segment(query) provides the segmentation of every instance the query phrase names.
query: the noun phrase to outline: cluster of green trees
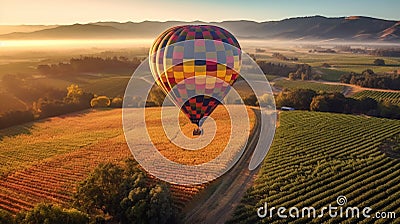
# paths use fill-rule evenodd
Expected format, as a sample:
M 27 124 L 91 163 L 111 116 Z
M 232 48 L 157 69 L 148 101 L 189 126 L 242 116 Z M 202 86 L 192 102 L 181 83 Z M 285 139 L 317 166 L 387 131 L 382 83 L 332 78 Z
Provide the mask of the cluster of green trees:
M 13 216 L 9 213 L 3 210 L 0 210 L 0 223 L 5 224 L 43 224 L 52 223 L 75 224 L 82 224 L 89 223 L 89 216 L 86 214 L 76 209 L 68 209 L 62 208 L 56 205 L 42 203 L 35 206 L 32 210 L 28 211 L 22 211 L 15 216 Z
M 373 63 L 375 64 L 373 65 L 380 66 L 385 66 L 386 65 L 384 60 L 382 59 L 375 59 Z
M 374 71 L 370 69 L 368 69 L 359 74 L 352 72 L 348 74 L 343 74 L 340 78 L 340 82 L 345 83 L 352 84 L 364 87 L 373 88 L 389 89 L 400 90 L 400 75 L 398 74 L 378 74 L 374 73 Z
M 140 59 L 135 57 L 131 60 L 125 57 L 109 57 L 105 58 L 97 57 L 90 57 L 86 56 L 88 57 L 74 58 L 70 59 L 69 62 L 61 62 L 57 64 L 45 64 L 37 66 L 37 70 L 42 74 L 48 76 L 55 76 L 74 75 L 84 73 L 102 73 L 125 74 L 130 74 L 140 65 L 141 61 Z
M 288 78 L 291 80 L 317 80 L 321 78 L 322 77 L 318 74 L 313 73 L 312 70 L 311 66 L 307 64 L 300 64 L 298 65 L 297 66 L 297 70 L 294 72 L 289 73 Z
M 288 77 L 289 73 L 298 71 L 296 70 L 298 69 L 294 66 L 289 66 L 284 64 L 268 62 L 264 61 L 257 61 L 258 66 L 260 67 L 264 74 L 273 74 L 278 76 L 287 77 Z
M 171 199 L 169 186 L 163 183 L 157 182 L 146 177 L 145 173 L 139 169 L 138 165 L 133 159 L 127 159 L 123 165 L 118 165 L 111 163 L 101 164 L 82 182 L 79 185 L 72 204 L 72 209 L 61 208 L 55 205 L 49 204 L 39 204 L 29 211 L 22 211 L 14 217 L 6 211 L 0 210 L 0 223 L 4 224 L 25 223 L 29 224 L 36 223 L 54 223 L 73 224 L 96 223 L 139 223 L 144 224 L 161 223 L 159 224 L 175 222 L 175 213 L 171 203 Z
M 67 89 L 67 95 L 60 99 L 52 98 L 40 98 L 35 102 L 33 103 L 33 107 L 32 109 L 34 113 L 36 118 L 40 119 L 48 117 L 57 116 L 64 114 L 82 110 L 90 108 L 90 101 L 95 96 L 91 93 L 84 92 L 78 85 L 71 84 Z
M 261 61 L 257 61 L 258 66 L 260 67 L 264 74 L 271 74 L 284 77 L 287 77 L 292 80 L 298 80 L 296 79 L 307 80 L 317 80 L 321 78 L 321 76 L 317 74 L 313 73 L 312 68 L 310 65 L 306 64 L 298 64 L 291 66 L 290 66 L 283 64 L 278 64 L 270 62 Z
M 164 223 L 171 222 L 174 218 L 174 213 L 171 202 L 171 198 L 169 188 L 166 184 L 156 182 L 147 178 L 143 171 L 138 168 L 138 164 L 134 160 L 128 159 L 122 167 L 111 163 L 102 164 L 85 180 L 79 184 L 77 191 L 74 197 L 74 206 L 81 211 L 85 212 L 94 220 L 100 220 L 124 223 Z
M 326 93 L 324 92 L 318 93 L 312 90 L 306 89 L 297 89 L 293 90 L 283 90 L 276 98 L 276 105 L 278 109 L 283 106 L 287 106 L 302 110 L 306 110 L 328 112 L 354 114 L 365 114 L 371 116 L 381 117 L 395 119 L 400 119 L 400 106 L 386 101 L 382 101 L 378 102 L 374 99 L 367 97 L 363 97 L 359 99 L 351 98 L 346 98 L 342 93 Z

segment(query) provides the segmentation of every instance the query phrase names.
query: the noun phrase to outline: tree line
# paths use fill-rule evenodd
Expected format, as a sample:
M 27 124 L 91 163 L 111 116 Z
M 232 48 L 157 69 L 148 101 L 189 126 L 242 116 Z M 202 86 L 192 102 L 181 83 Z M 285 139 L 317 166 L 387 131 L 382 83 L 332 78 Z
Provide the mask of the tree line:
M 311 66 L 307 64 L 296 64 L 292 66 L 284 65 L 286 64 L 275 63 L 263 61 L 257 61 L 258 66 L 260 67 L 264 74 L 271 74 L 283 77 L 288 77 L 289 79 L 296 80 L 300 79 L 303 80 L 317 80 L 321 78 L 321 76 L 317 74 L 314 73 Z
M 289 58 L 280 53 L 276 53 L 278 52 L 274 53 L 273 52 L 272 57 L 273 57 L 280 60 L 289 61 L 298 61 L 298 58 L 297 57 Z
M 356 85 L 364 87 L 373 88 L 387 89 L 400 90 L 400 74 L 378 74 L 374 73 L 374 71 L 370 69 L 366 69 L 368 70 L 365 70 L 360 74 L 353 72 L 347 74 L 343 74 L 340 78 L 340 82 L 345 83 Z
M 77 85 L 71 84 L 66 91 L 53 90 L 64 94 L 56 94 L 53 96 L 46 95 L 33 101 L 32 106 L 23 111 L 19 110 L 10 111 L 0 114 L 0 129 L 9 127 L 49 117 L 58 116 L 69 113 L 80 111 L 91 108 L 122 108 L 124 99 L 118 96 L 113 98 L 106 96 L 98 96 L 92 93 L 86 92 Z M 162 105 L 166 96 L 162 90 L 158 86 L 154 85 L 149 94 L 147 100 L 136 96 L 126 96 L 125 98 L 127 107 L 153 107 Z
M 76 75 L 84 73 L 102 73 L 125 74 L 130 74 L 141 64 L 141 59 L 136 57 L 132 59 L 127 59 L 129 58 L 121 56 L 119 57 L 109 57 L 105 58 L 84 56 L 86 57 L 74 58 L 71 59 L 67 62 L 62 62 L 55 64 L 42 64 L 37 66 L 37 70 L 43 75 L 50 76 L 65 76 Z
M 375 56 L 390 57 L 400 57 L 400 49 L 396 49 L 392 48 L 393 49 L 376 49 L 371 51 L 370 54 Z
M 376 117 L 395 119 L 400 119 L 400 106 L 386 101 L 377 101 L 374 99 L 367 97 L 363 97 L 359 99 L 351 98 L 347 98 L 342 94 L 337 92 L 335 93 L 326 93 L 324 92 L 318 93 L 312 90 L 306 89 L 297 89 L 293 90 L 285 90 L 278 94 L 276 98 L 276 105 L 278 109 L 284 106 L 294 107 L 294 109 L 336 113 L 357 114 L 363 114 Z

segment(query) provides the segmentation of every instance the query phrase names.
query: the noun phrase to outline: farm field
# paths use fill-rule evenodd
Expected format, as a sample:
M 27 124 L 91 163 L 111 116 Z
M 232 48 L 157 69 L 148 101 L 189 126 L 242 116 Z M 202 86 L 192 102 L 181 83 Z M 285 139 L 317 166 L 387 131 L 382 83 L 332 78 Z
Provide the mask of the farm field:
M 341 94 L 344 90 L 344 86 L 342 85 L 331 85 L 314 82 L 297 80 L 295 81 L 283 79 L 281 79 L 274 82 L 274 86 L 283 89 L 311 89 L 317 92 L 341 92 Z
M 51 118 L 6 129 L 0 130 L 0 169 L 1 173 L 0 184 L 0 208 L 15 213 L 24 209 L 31 209 L 36 203 L 47 202 L 57 204 L 65 207 L 69 207 L 77 183 L 85 179 L 90 172 L 100 163 L 112 162 L 119 163 L 132 156 L 126 143 L 122 129 L 121 114 L 121 109 L 106 109 L 102 110 L 92 110 Z M 159 151 L 172 160 L 194 164 L 207 161 L 220 151 L 218 144 L 188 154 L 172 145 L 161 132 L 153 132 L 159 125 L 160 108 L 148 108 L 146 112 L 146 119 L 152 138 L 156 139 L 157 143 L 165 147 Z M 205 185 L 199 185 L 191 187 L 172 185 L 171 189 L 174 206 L 179 209 L 183 208 L 191 199 L 195 195 L 205 187 Z M 223 107 L 218 107 L 213 114 L 218 126 L 226 121 L 226 112 Z M 194 128 L 182 114 L 181 119 L 181 129 L 189 136 Z M 224 128 L 216 131 L 221 134 L 216 141 L 223 141 L 230 136 L 223 133 L 228 131 Z M 254 126 L 255 116 L 251 109 L 248 109 L 252 128 Z
M 396 104 L 400 104 L 400 92 L 383 92 L 377 91 L 365 90 L 357 93 L 353 96 L 354 98 L 369 97 L 378 101 L 387 101 Z
M 280 112 L 280 125 L 277 129 L 274 141 L 254 184 L 248 191 L 237 208 L 230 223 L 253 223 L 261 221 L 257 216 L 256 209 L 268 202 L 268 208 L 282 206 L 289 208 L 294 206 L 300 208 L 307 206 L 313 206 L 318 211 L 329 204 L 336 206 L 336 200 L 339 195 L 347 196 L 347 206 L 372 207 L 371 215 L 378 211 L 393 212 L 400 213 L 399 195 L 400 191 L 400 160 L 389 157 L 381 152 L 379 146 L 387 139 L 400 133 L 400 121 L 349 115 L 300 111 Z M 279 219 L 276 214 L 271 218 L 267 217 L 262 222 L 269 223 L 304 223 L 312 221 L 316 223 L 337 223 L 345 220 L 338 217 L 330 218 L 326 212 L 323 217 L 314 220 L 303 218 L 297 218 Z M 356 221 L 363 223 L 375 223 L 373 219 L 365 219 L 361 218 Z M 382 219 L 375 222 L 376 223 L 393 223 L 392 219 Z M 399 223 L 397 216 L 394 223 Z M 356 220 L 349 218 L 348 222 Z
M 321 74 L 323 80 L 330 81 L 339 81 L 340 76 L 346 73 L 353 72 L 360 73 L 367 69 L 371 69 L 376 73 L 392 72 L 396 70 L 400 69 L 400 58 L 390 57 L 381 57 L 370 55 L 345 53 L 341 52 L 335 53 L 309 53 L 308 50 L 313 49 L 312 46 L 294 46 L 290 47 L 274 47 L 276 48 L 261 47 L 261 49 L 266 51 L 262 53 L 254 53 L 255 48 L 248 49 L 247 51 L 256 55 L 257 60 L 263 60 L 270 62 L 284 64 L 305 63 L 311 65 L 315 71 Z M 298 61 L 284 61 L 272 57 L 272 53 L 280 53 L 289 58 L 298 58 Z M 377 66 L 373 63 L 376 58 L 384 59 L 386 64 L 385 66 Z M 332 67 L 326 68 L 321 66 L 325 63 L 329 64 Z

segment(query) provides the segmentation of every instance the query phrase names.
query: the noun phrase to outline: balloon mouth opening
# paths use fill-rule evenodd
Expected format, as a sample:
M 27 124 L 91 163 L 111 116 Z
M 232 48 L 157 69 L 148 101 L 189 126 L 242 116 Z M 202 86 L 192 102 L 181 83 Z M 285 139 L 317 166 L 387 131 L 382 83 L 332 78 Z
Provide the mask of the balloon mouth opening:
M 191 119 L 191 122 L 196 125 L 199 127 L 197 128 L 201 128 L 202 124 L 203 124 L 205 119 L 201 118 L 203 119 Z

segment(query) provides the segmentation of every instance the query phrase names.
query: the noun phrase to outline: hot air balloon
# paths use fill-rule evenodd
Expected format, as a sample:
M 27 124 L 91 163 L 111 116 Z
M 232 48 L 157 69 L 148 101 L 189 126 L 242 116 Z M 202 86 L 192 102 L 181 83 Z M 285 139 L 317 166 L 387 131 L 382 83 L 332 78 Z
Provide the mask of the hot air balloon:
M 196 124 L 198 128 L 193 131 L 193 135 L 197 135 L 202 134 L 201 126 L 205 118 L 211 114 L 228 92 L 230 87 L 238 77 L 241 64 L 241 51 L 239 43 L 233 35 L 224 29 L 216 26 L 208 25 L 186 25 L 173 27 L 163 32 L 154 42 L 149 52 L 150 58 L 149 62 L 152 74 L 157 84 L 164 92 L 170 96 L 175 104 L 180 106 L 181 111 L 185 113 L 192 123 Z

